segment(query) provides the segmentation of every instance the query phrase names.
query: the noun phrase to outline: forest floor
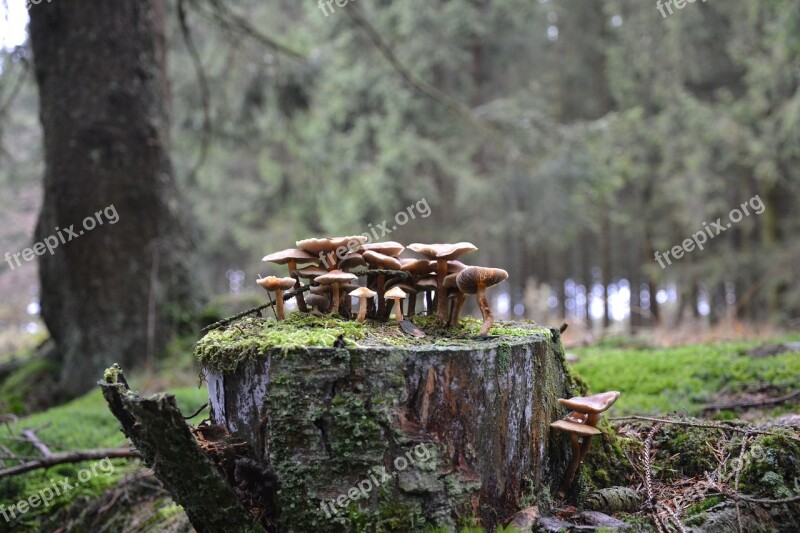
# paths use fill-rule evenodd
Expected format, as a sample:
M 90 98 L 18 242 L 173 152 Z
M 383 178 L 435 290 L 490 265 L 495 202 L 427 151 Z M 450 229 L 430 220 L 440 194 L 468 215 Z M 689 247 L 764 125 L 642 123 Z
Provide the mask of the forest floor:
M 769 340 L 708 343 L 662 348 L 623 338 L 608 339 L 590 346 L 567 350 L 567 358 L 593 391 L 621 390 L 622 396 L 609 413 L 615 431 L 625 443 L 646 441 L 651 423 L 613 419 L 633 415 L 664 417 L 713 424 L 757 424 L 777 420 L 796 431 L 800 425 L 800 398 L 797 394 L 800 371 L 800 336 L 786 336 Z M 8 520 L 0 513 L 0 531 L 55 531 L 66 526 L 67 530 L 166 531 L 189 531 L 186 517 L 137 460 L 116 459 L 83 481 L 92 462 L 62 465 L 0 479 L 0 500 L 6 507 L 53 484 L 53 480 L 70 479 L 75 488 Z M 54 452 L 126 446 L 126 440 L 98 390 L 66 404 L 26 416 L 18 387 L 11 377 L 0 388 L 0 456 L 35 456 L 38 452 L 21 433 L 28 428 Z M 192 340 L 172 345 L 169 357 L 149 373 L 130 376 L 131 388 L 144 392 L 166 390 L 175 394 L 183 413 L 193 413 L 207 401 L 205 387 L 198 388 L 198 369 L 192 353 Z M 681 491 L 694 491 L 699 499 L 677 509 L 684 524 L 722 500 L 709 489 L 707 479 L 688 475 L 689 468 L 654 466 L 655 487 L 681 487 Z M 662 446 L 662 454 L 673 454 L 675 446 L 707 447 L 727 455 L 743 441 L 723 431 L 676 434 L 673 427 L 665 425 L 659 438 L 651 439 L 653 447 Z M 585 473 L 587 491 L 598 486 L 599 468 L 589 464 Z M 627 515 L 622 517 L 644 528 L 653 526 L 646 513 Z M 785 478 L 774 494 L 791 494 L 791 480 Z M 745 437 L 746 444 L 768 446 L 754 433 Z M 645 486 L 634 481 L 629 485 L 642 492 Z M 20 411 L 19 417 L 9 413 L 13 404 Z M 634 449 L 625 445 L 621 449 L 626 456 Z M 0 458 L 0 468 L 14 465 Z M 800 467 L 795 473 L 795 486 L 800 480 Z M 714 464 L 694 466 L 713 470 Z

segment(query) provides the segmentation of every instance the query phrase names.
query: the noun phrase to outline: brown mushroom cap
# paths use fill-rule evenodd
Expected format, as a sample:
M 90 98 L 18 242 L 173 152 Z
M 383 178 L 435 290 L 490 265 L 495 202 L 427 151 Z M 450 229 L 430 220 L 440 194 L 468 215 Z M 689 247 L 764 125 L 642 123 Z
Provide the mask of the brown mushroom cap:
M 416 288 L 409 284 L 401 281 L 397 279 L 394 279 L 387 283 L 385 288 L 388 290 L 390 288 L 398 287 L 403 290 L 407 294 L 415 294 L 419 291 Z
M 586 436 L 584 437 L 600 435 L 601 431 L 594 427 L 589 425 L 581 424 L 564 420 L 559 420 L 550 424 L 550 426 L 568 433 L 580 436 Z
M 446 276 L 443 281 L 443 287 L 447 289 L 453 289 L 458 287 L 457 283 L 457 279 L 458 273 L 453 273 Z
M 409 245 L 408 248 L 424 256 L 429 259 L 441 259 L 454 260 L 466 253 L 478 250 L 472 243 L 464 242 L 450 244 L 428 244 L 414 243 Z
M 331 293 L 332 289 L 332 285 L 314 285 L 316 286 L 311 286 L 310 291 L 312 295 L 327 295 Z
M 312 279 L 317 277 L 328 273 L 328 271 L 322 268 L 316 267 L 307 267 L 305 268 L 296 270 L 295 272 L 299 277 L 304 278 Z
M 377 293 L 365 287 L 360 287 L 350 292 L 349 291 L 349 296 L 360 298 L 371 298 L 377 295 Z
M 363 257 L 360 254 L 355 253 L 349 254 L 342 258 L 337 265 L 339 269 L 348 269 L 364 265 L 365 261 Z
M 399 260 L 393 257 L 374 251 L 365 251 L 362 255 L 364 259 L 372 266 L 386 269 L 399 270 L 401 269 L 401 264 Z
M 280 278 L 273 276 L 270 276 L 258 279 L 256 284 L 269 291 L 274 291 L 278 289 L 284 290 L 293 288 L 296 282 L 294 278 L 288 277 L 284 278 Z
M 321 311 L 325 311 L 329 307 L 330 303 L 328 297 L 322 295 L 314 294 L 310 294 L 305 297 L 306 303 L 313 307 L 317 307 Z
M 417 281 L 415 285 L 418 289 L 423 290 L 436 290 L 437 284 L 436 275 L 424 278 Z
M 293 260 L 297 263 L 319 263 L 319 258 L 303 250 L 295 248 L 288 249 L 273 253 L 263 257 L 262 261 L 275 263 L 281 265 L 286 264 Z
M 402 244 L 392 241 L 385 242 L 362 244 L 358 251 L 361 252 L 372 251 L 391 256 L 396 256 L 403 252 L 405 248 Z
M 576 412 L 591 414 L 597 414 L 605 411 L 613 405 L 620 395 L 619 391 L 611 391 L 584 397 L 576 397 L 568 399 L 558 399 L 558 403 Z
M 347 247 L 352 243 L 357 243 L 358 246 L 353 246 L 354 250 L 359 246 L 366 242 L 368 238 L 361 235 L 356 236 L 317 238 L 313 238 L 301 240 L 296 242 L 297 247 L 314 254 L 334 251 L 341 246 Z
M 447 264 L 448 269 L 448 273 L 458 273 L 467 268 L 469 266 L 458 260 L 450 260 Z
M 457 284 L 459 289 L 468 294 L 475 294 L 481 281 L 486 288 L 499 284 L 507 279 L 508 272 L 502 269 L 471 266 L 466 268 L 457 274 Z
M 396 286 L 389 290 L 384 294 L 384 298 L 388 300 L 389 299 L 406 299 L 406 293 L 402 289 Z
M 327 285 L 335 283 L 335 282 L 344 283 L 358 279 L 356 275 L 338 270 L 333 270 L 323 275 L 317 276 L 315 279 L 316 282 L 323 285 Z
M 419 276 L 429 273 L 435 273 L 437 264 L 426 259 L 401 259 L 401 266 L 400 270 L 411 273 L 412 275 Z M 435 287 L 435 277 L 434 279 L 434 289 Z

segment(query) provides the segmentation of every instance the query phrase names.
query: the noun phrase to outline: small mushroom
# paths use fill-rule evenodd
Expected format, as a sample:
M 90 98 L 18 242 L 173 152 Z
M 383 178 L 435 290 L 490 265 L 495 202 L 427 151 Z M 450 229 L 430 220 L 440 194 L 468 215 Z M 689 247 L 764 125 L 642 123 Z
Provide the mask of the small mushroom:
M 562 494 L 566 492 L 570 486 L 580 464 L 588 454 L 593 436 L 602 434 L 596 427 L 602 413 L 611 407 L 621 394 L 617 390 L 584 397 L 576 397 L 568 399 L 558 399 L 558 403 L 572 410 L 565 418 L 552 423 L 551 427 L 567 432 L 571 436 L 573 451 L 573 455 L 560 488 Z
M 353 274 L 344 272 L 340 270 L 332 270 L 326 274 L 316 277 L 315 281 L 323 285 L 332 285 L 332 297 L 333 301 L 331 309 L 331 312 L 338 313 L 340 304 L 340 285 L 349 281 L 357 280 L 357 276 Z
M 280 278 L 273 276 L 266 277 L 257 279 L 257 284 L 269 292 L 276 292 L 276 312 L 277 320 L 284 320 L 284 301 L 282 291 L 294 287 L 296 279 L 290 277 L 284 278 Z
M 402 322 L 403 318 L 401 300 L 406 299 L 406 294 L 400 287 L 396 286 L 386 292 L 385 297 L 386 300 L 394 300 L 394 311 L 397 323 Z
M 485 293 L 486 289 L 500 283 L 508 278 L 508 274 L 505 270 L 492 268 L 470 266 L 459 272 L 456 279 L 458 288 L 463 292 L 467 294 L 476 294 L 476 299 L 481 310 L 484 322 L 479 334 L 483 336 L 487 335 L 493 323 L 493 316 L 487 299 Z
M 366 320 L 367 300 L 375 296 L 375 292 L 365 287 L 360 287 L 348 293 L 351 296 L 359 298 L 359 310 L 357 318 L 357 323 L 362 323 Z
M 415 285 L 418 291 L 425 291 L 426 311 L 429 316 L 433 311 L 433 299 L 431 295 L 433 291 L 435 291 L 437 287 L 437 283 L 435 275 L 433 276 L 425 277 L 417 281 Z
M 372 268 L 380 269 L 401 270 L 401 264 L 399 260 L 395 258 L 375 251 L 367 250 L 362 255 L 364 259 Z M 385 274 L 378 274 L 376 278 L 377 284 L 378 309 L 377 312 L 379 317 L 382 316 L 385 304 L 384 299 L 384 294 Z
M 261 261 L 270 262 L 281 265 L 288 263 L 289 275 L 293 277 L 296 276 L 297 264 L 314 263 L 320 262 L 317 257 L 303 250 L 295 248 L 291 248 L 265 256 Z M 302 293 L 297 293 L 296 300 L 298 305 L 298 309 L 303 312 L 307 311 L 306 304 Z M 298 279 L 294 285 L 295 289 L 300 289 L 301 285 Z
M 448 317 L 447 327 L 452 327 L 458 324 L 458 320 L 466 298 L 466 293 L 459 288 L 458 289 L 457 280 L 458 273 L 454 272 L 445 277 L 443 285 L 448 291 L 448 295 L 452 300 Z
M 314 313 L 321 314 L 325 313 L 329 309 L 330 303 L 329 299 L 327 296 L 316 294 L 310 294 L 306 299 L 307 303 L 311 305 Z
M 442 284 L 448 272 L 448 261 L 455 260 L 462 255 L 479 249 L 471 243 L 465 242 L 461 242 L 453 244 L 427 244 L 413 243 L 407 247 L 431 260 L 436 260 L 437 264 L 437 295 L 436 300 L 437 314 L 441 323 L 444 324 L 447 322 L 447 297 Z

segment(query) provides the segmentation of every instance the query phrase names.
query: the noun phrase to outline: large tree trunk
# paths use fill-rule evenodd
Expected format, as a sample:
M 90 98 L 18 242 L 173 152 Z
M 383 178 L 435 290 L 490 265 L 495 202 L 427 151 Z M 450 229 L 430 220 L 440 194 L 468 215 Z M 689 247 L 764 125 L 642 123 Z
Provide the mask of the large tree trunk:
M 63 0 L 32 6 L 30 29 L 40 96 L 41 121 L 44 129 L 45 161 L 44 200 L 36 232 L 36 242 L 57 234 L 57 226 L 65 238 L 51 254 L 46 252 L 40 258 L 42 316 L 56 342 L 64 391 L 72 396 L 88 390 L 105 367 L 117 361 L 130 368 L 159 352 L 170 336 L 175 317 L 191 302 L 192 292 L 185 262 L 190 245 L 178 210 L 176 189 L 167 149 L 166 84 L 164 62 L 163 7 L 161 0 L 131 0 L 99 3 L 86 0 Z M 64 230 L 72 224 L 76 235 L 70 243 Z M 97 227 L 89 231 L 89 219 L 93 217 Z

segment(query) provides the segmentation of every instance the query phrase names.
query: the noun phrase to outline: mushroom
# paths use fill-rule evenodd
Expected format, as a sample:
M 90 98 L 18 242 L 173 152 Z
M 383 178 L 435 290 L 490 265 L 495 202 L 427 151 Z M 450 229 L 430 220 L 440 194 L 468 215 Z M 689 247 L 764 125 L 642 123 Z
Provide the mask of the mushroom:
M 375 268 L 395 270 L 400 270 L 402 265 L 398 259 L 375 251 L 367 250 L 362 255 L 364 259 L 371 267 Z M 385 304 L 384 297 L 385 274 L 378 274 L 376 278 L 377 284 L 378 310 L 377 312 L 379 317 L 382 316 Z
M 337 268 L 337 260 L 342 258 L 358 249 L 368 238 L 361 235 L 356 236 L 317 238 L 304 239 L 296 242 L 297 247 L 313 254 L 318 254 L 319 258 L 325 268 L 330 271 Z
M 406 319 L 414 316 L 416 301 L 417 289 L 412 285 L 396 278 L 387 282 L 386 285 L 387 290 L 394 287 L 398 287 L 406 293 L 407 297 L 407 308 Z M 388 305 L 384 312 L 385 316 L 388 320 L 389 312 Z
M 307 303 L 311 305 L 314 313 L 322 314 L 327 311 L 330 305 L 329 297 L 317 294 L 312 294 L 306 297 Z
M 444 288 L 448 290 L 448 297 L 453 300 L 451 304 L 447 325 L 449 328 L 458 324 L 458 318 L 466 298 L 466 293 L 459 288 L 458 289 L 457 280 L 458 273 L 451 273 L 446 276 L 443 284 Z
M 388 300 L 394 300 L 394 311 L 397 323 L 402 322 L 403 318 L 401 300 L 406 299 L 406 294 L 400 287 L 396 286 L 386 292 L 385 297 Z
M 345 272 L 349 272 L 349 270 L 355 267 L 361 266 L 365 264 L 364 258 L 360 254 L 354 253 L 346 256 L 339 261 L 338 266 L 339 269 Z
M 572 410 L 565 418 L 552 423 L 551 427 L 564 431 L 571 436 L 573 451 L 573 455 L 559 490 L 563 495 L 569 487 L 580 464 L 588 453 L 591 445 L 592 437 L 602 433 L 596 428 L 602 413 L 612 406 L 621 394 L 617 391 L 611 391 L 584 397 L 576 397 L 568 399 L 558 399 L 558 403 Z
M 315 281 L 323 285 L 332 285 L 332 293 L 333 301 L 331 309 L 331 312 L 338 313 L 340 304 L 340 284 L 355 280 L 358 278 L 354 274 L 343 272 L 340 270 L 332 270 L 326 274 L 316 277 Z
M 431 293 L 436 290 L 437 285 L 436 276 L 431 276 L 420 279 L 414 284 L 418 291 L 425 291 L 426 303 L 426 307 L 427 313 L 429 316 L 432 312 L 433 306 L 433 300 L 431 296 Z
M 367 302 L 368 298 L 373 298 L 376 294 L 375 292 L 365 287 L 360 287 L 348 293 L 350 297 L 351 296 L 359 298 L 359 310 L 357 318 L 357 323 L 362 323 L 366 320 Z
M 281 265 L 288 264 L 289 275 L 295 277 L 298 263 L 318 263 L 319 259 L 315 256 L 303 250 L 295 248 L 292 248 L 264 256 L 262 261 L 266 262 L 270 262 Z M 302 293 L 298 293 L 296 297 L 297 304 L 300 311 L 307 312 L 307 307 Z M 294 285 L 295 289 L 301 289 L 299 278 Z
M 461 242 L 453 244 L 427 244 L 413 243 L 407 247 L 431 260 L 436 260 L 437 264 L 437 295 L 436 300 L 437 314 L 442 324 L 447 323 L 447 298 L 442 283 L 448 272 L 448 261 L 456 259 L 462 255 L 469 252 L 475 251 L 479 249 L 472 244 L 467 242 Z
M 470 266 L 458 273 L 456 280 L 458 288 L 463 292 L 467 294 L 476 294 L 476 299 L 481 310 L 484 322 L 479 334 L 483 336 L 487 335 L 493 323 L 493 316 L 487 299 L 485 294 L 486 288 L 491 287 L 500 283 L 508 278 L 508 274 L 505 270 L 493 268 Z
M 390 256 L 397 256 L 403 252 L 405 248 L 402 244 L 392 241 L 385 242 L 380 242 L 376 243 L 362 244 L 358 251 L 362 253 L 366 251 L 373 251 Z
M 290 277 L 284 278 L 280 278 L 273 276 L 266 277 L 257 279 L 257 284 L 269 292 L 276 292 L 276 316 L 278 321 L 285 320 L 284 311 L 284 301 L 282 291 L 294 287 L 296 280 Z

